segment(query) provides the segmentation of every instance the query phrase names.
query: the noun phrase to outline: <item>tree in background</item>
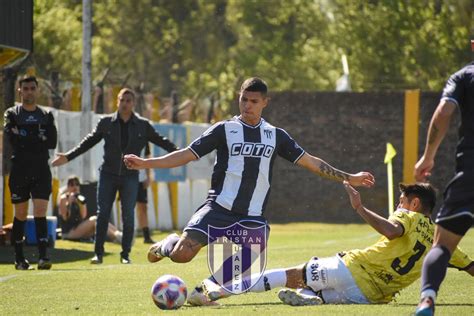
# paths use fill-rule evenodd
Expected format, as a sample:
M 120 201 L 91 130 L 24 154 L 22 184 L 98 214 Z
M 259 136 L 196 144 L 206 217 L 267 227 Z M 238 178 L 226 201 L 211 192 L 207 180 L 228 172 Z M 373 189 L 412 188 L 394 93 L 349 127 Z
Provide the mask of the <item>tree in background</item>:
M 408 88 L 420 88 L 426 90 L 439 90 L 450 73 L 469 61 L 469 37 L 474 35 L 472 21 L 473 3 L 469 0 L 422 0 L 418 1 L 388 0 L 355 1 L 343 0 L 300 0 L 284 1 L 262 0 L 188 0 L 176 1 L 160 0 L 122 1 L 106 0 L 93 2 L 93 75 L 98 77 L 106 67 L 111 67 L 111 76 L 121 77 L 130 72 L 132 86 L 145 81 L 145 88 L 166 97 L 173 88 L 183 96 L 213 96 L 227 109 L 237 90 L 239 82 L 245 77 L 256 75 L 266 79 L 273 90 L 334 90 L 336 80 L 342 73 L 340 54 L 344 53 L 348 55 L 353 91 L 397 90 Z M 53 69 L 59 71 L 64 79 L 80 79 L 82 46 L 81 1 L 62 1 L 44 0 L 35 2 L 35 60 L 39 73 L 46 78 Z
M 472 20 L 472 13 L 474 9 L 474 3 L 469 0 L 427 0 L 419 1 L 385 0 L 359 1 L 333 0 L 328 9 L 334 21 L 337 46 L 348 52 L 354 90 L 369 90 L 416 88 L 427 90 L 439 90 L 453 69 L 457 69 L 470 60 L 469 40 L 474 34 L 474 27 Z

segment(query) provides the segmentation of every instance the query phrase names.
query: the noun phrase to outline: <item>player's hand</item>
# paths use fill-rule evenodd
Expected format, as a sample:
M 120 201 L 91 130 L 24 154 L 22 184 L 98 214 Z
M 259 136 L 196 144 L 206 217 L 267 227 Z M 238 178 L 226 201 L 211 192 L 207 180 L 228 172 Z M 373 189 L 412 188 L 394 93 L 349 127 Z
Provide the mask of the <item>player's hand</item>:
M 349 179 L 349 184 L 353 186 L 361 186 L 370 188 L 371 187 L 375 184 L 375 179 L 373 175 L 371 173 L 367 172 L 360 172 L 358 173 L 350 176 Z
M 133 154 L 128 154 L 123 157 L 124 163 L 128 169 L 134 169 L 136 170 L 145 168 L 144 164 L 145 162 L 145 160 Z
M 148 187 L 150 186 L 150 181 L 149 177 L 145 177 L 147 178 L 142 182 L 143 186 L 143 187 L 145 190 L 149 188 Z
M 55 158 L 52 162 L 52 166 L 55 167 L 57 167 L 67 163 L 68 161 L 68 159 L 64 153 L 56 153 L 56 157 Z
M 426 182 L 428 177 L 431 176 L 431 170 L 433 169 L 434 165 L 434 160 L 428 158 L 423 155 L 420 159 L 415 165 L 414 172 L 414 174 L 416 181 L 421 182 Z
M 352 207 L 356 210 L 358 210 L 361 206 L 362 208 L 362 203 L 360 195 L 361 194 L 348 183 L 350 182 L 344 181 L 343 184 L 345 189 L 349 196 Z

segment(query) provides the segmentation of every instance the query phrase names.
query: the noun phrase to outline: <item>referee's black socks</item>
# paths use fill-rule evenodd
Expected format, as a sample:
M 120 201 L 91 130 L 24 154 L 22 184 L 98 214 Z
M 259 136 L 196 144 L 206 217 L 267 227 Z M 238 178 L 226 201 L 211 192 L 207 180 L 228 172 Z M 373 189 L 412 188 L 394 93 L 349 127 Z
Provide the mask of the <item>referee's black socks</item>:
M 24 256 L 23 249 L 24 235 L 25 225 L 26 221 L 22 221 L 15 217 L 14 218 L 11 239 L 11 243 L 14 247 L 15 254 L 15 258 L 17 262 L 23 261 L 25 259 Z
M 41 259 L 46 258 L 46 252 L 48 244 L 47 227 L 47 222 L 46 217 L 34 217 L 36 232 L 37 243 L 38 241 L 39 257 Z

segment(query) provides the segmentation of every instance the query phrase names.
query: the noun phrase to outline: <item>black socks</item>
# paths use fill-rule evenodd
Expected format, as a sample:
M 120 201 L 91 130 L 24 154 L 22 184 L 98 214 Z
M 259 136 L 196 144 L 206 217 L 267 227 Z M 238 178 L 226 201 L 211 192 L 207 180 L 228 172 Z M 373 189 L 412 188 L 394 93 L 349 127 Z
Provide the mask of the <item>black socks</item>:
M 24 239 L 24 235 L 25 225 L 26 221 L 22 221 L 18 219 L 15 216 L 13 223 L 11 239 L 11 243 L 14 247 L 15 254 L 15 258 L 17 262 L 25 260 L 24 259 L 23 247 Z
M 46 258 L 46 252 L 48 244 L 47 227 L 47 222 L 46 217 L 35 217 L 34 220 L 35 221 L 36 235 L 38 245 L 39 253 L 39 259 Z

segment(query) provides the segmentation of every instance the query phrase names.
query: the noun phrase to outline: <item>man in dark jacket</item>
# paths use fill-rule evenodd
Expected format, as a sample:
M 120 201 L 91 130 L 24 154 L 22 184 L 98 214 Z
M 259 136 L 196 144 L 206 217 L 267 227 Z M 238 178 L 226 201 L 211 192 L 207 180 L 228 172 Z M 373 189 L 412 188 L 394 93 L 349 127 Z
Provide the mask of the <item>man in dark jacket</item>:
M 12 231 L 12 243 L 15 249 L 15 269 L 20 270 L 28 270 L 33 269 L 23 255 L 24 229 L 28 211 L 28 201 L 31 197 L 33 204 L 33 211 L 39 251 L 38 269 L 51 269 L 51 263 L 47 255 L 47 247 L 48 243 L 46 214 L 48 202 L 52 187 L 51 182 L 52 178 L 50 168 L 48 164 L 49 154 L 48 150 L 56 148 L 57 138 L 57 131 L 52 113 L 36 104 L 39 91 L 37 78 L 30 76 L 19 80 L 19 91 L 22 103 L 6 110 L 4 114 L 4 131 L 12 147 L 11 163 L 12 161 L 9 183 L 11 194 L 11 200 L 15 207 L 15 214 Z
M 129 258 L 132 243 L 134 227 L 134 210 L 138 189 L 138 171 L 126 169 L 123 160 L 123 155 L 132 153 L 138 155 L 149 141 L 161 147 L 169 152 L 175 151 L 177 147 L 167 139 L 158 134 L 148 120 L 133 112 L 135 100 L 135 93 L 130 89 L 125 88 L 118 93 L 118 111 L 101 119 L 93 131 L 84 138 L 79 145 L 66 153 L 58 153 L 51 165 L 59 166 L 64 164 L 85 152 L 104 139 L 104 153 L 98 185 L 98 214 L 95 241 L 95 255 L 91 260 L 91 264 L 101 264 L 103 260 L 104 246 L 110 213 L 118 190 L 120 194 L 123 225 L 123 233 L 121 259 L 121 263 L 127 264 L 131 262 Z

